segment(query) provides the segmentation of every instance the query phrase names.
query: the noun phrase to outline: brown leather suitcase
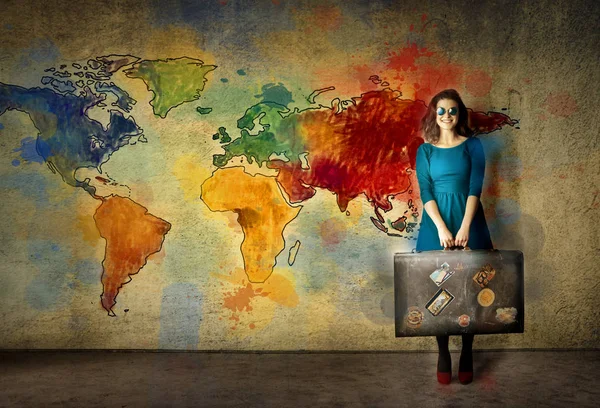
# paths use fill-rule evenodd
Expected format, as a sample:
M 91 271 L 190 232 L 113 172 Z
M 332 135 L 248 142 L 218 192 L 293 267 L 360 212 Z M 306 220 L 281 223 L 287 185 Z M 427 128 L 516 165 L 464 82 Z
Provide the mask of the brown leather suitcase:
M 463 249 L 402 253 L 396 253 L 394 261 L 395 313 L 395 323 L 396 337 L 466 334 L 522 333 L 524 329 L 524 284 L 523 255 L 521 251 L 513 250 L 472 250 Z

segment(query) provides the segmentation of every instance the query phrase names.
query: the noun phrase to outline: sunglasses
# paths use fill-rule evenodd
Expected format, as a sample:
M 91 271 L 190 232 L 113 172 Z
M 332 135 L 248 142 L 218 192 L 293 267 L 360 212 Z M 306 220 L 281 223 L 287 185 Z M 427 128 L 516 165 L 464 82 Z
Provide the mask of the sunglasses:
M 456 116 L 458 112 L 458 108 L 456 107 L 452 107 L 448 109 L 448 113 L 452 116 Z M 442 107 L 439 107 L 437 110 L 437 114 L 440 116 L 444 115 L 446 113 L 446 109 Z

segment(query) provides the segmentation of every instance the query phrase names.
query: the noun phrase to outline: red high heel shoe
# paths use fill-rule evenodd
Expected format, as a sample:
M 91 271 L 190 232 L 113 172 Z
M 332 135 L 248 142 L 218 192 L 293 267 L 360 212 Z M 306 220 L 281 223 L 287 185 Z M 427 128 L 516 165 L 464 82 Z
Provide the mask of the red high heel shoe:
M 463 372 L 459 371 L 458 376 L 460 383 L 465 385 L 471 383 L 473 379 L 473 372 Z
M 450 384 L 452 375 L 451 370 L 447 372 L 441 372 L 439 369 L 439 361 L 438 359 L 437 370 L 437 379 L 439 383 L 444 384 Z
M 441 372 L 437 371 L 437 379 L 439 383 L 444 384 L 450 384 L 451 380 L 451 372 Z

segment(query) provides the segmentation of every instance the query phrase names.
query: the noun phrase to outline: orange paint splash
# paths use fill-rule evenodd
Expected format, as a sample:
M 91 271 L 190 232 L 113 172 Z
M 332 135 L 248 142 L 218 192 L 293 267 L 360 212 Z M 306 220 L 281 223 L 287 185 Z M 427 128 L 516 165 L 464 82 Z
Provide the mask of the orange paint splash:
M 240 324 L 248 324 L 248 327 L 252 329 L 256 328 L 255 322 L 248 323 L 248 319 L 253 320 L 252 313 L 255 313 L 253 303 L 260 299 L 267 299 L 280 305 L 287 307 L 296 307 L 299 302 L 299 297 L 295 290 L 293 283 L 288 279 L 280 274 L 274 274 L 264 283 L 255 283 L 247 282 L 245 272 L 240 268 L 236 268 L 235 270 L 226 275 L 213 273 L 212 275 L 223 281 L 233 285 L 233 289 L 223 291 L 223 308 L 228 314 L 227 320 L 232 321 L 233 325 L 230 329 L 235 329 Z M 264 303 L 258 316 L 262 326 L 273 318 L 264 314 Z M 267 307 L 267 310 L 272 309 L 272 307 Z
M 146 208 L 127 198 L 116 196 L 111 196 L 102 199 L 102 203 L 96 211 L 94 218 L 100 235 L 106 240 L 106 251 L 103 263 L 103 272 L 102 276 L 103 292 L 101 296 L 102 305 L 111 317 L 115 315 L 112 309 L 115 304 L 120 288 L 131 280 L 131 275 L 137 274 L 146 263 L 149 256 L 161 250 L 165 235 L 171 229 L 171 224 L 164 220 L 149 214 Z
M 226 292 L 225 294 L 223 306 L 235 313 L 242 311 L 251 311 L 252 309 L 251 302 L 252 298 L 259 296 L 265 297 L 269 295 L 267 292 L 262 293 L 262 288 L 254 289 L 251 283 L 248 283 L 245 287 L 237 288 L 232 292 Z

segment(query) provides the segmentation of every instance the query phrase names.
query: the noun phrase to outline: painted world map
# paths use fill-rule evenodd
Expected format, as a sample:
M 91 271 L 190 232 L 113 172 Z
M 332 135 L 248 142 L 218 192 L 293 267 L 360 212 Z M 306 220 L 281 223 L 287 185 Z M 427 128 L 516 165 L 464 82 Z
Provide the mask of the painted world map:
M 417 98 L 406 98 L 375 73 L 365 79 L 373 89 L 350 97 L 337 97 L 335 86 L 292 92 L 283 82 L 263 83 L 254 103 L 211 130 L 195 130 L 208 116 L 225 115 L 202 102 L 205 89 L 229 82 L 226 78 L 216 79 L 220 67 L 203 63 L 201 56 L 147 60 L 131 55 L 111 55 L 45 68 L 37 87 L 0 83 L 0 124 L 7 111 L 26 113 L 38 133 L 23 138 L 14 152 L 13 167 L 17 170 L 37 163 L 39 172 L 50 172 L 71 188 L 80 189 L 95 203 L 95 212 L 87 214 L 104 243 L 100 273 L 95 277 L 101 285 L 100 304 L 108 315 L 117 316 L 117 300 L 132 280 L 144 279 L 144 267 L 163 251 L 173 229 L 184 230 L 187 223 L 201 223 L 201 214 L 192 214 L 178 225 L 160 212 L 150 211 L 142 201 L 132 198 L 132 191 L 144 189 L 107 174 L 105 166 L 137 145 L 154 143 L 135 118 L 138 102 L 126 85 L 144 86 L 156 123 L 189 105 L 196 113 L 179 128 L 163 129 L 164 138 L 190 131 L 196 143 L 206 144 L 212 156 L 212 168 L 203 167 L 188 154 L 168 156 L 187 199 L 201 203 L 211 213 L 221 213 L 230 218 L 226 227 L 242 233 L 242 243 L 220 249 L 237 257 L 242 269 L 227 273 L 216 271 L 210 275 L 218 281 L 235 285 L 223 293 L 222 304 L 235 330 L 242 314 L 252 311 L 253 298 L 267 298 L 279 305 L 293 307 L 300 301 L 291 280 L 273 273 L 278 262 L 292 268 L 297 259 L 311 256 L 302 236 L 297 234 L 286 244 L 287 227 L 305 212 L 304 207 L 319 191 L 333 195 L 340 216 L 318 220 L 325 249 L 337 243 L 358 225 L 350 217 L 357 208 L 370 208 L 370 213 L 358 213 L 374 230 L 392 239 L 415 240 L 422 209 L 414 171 L 417 148 L 423 143 L 419 127 L 427 102 Z M 481 135 L 518 123 L 503 113 L 469 110 L 470 125 Z M 406 47 L 402 58 L 390 58 L 390 64 L 406 64 L 427 51 Z M 236 74 L 241 77 L 247 75 L 241 68 Z

